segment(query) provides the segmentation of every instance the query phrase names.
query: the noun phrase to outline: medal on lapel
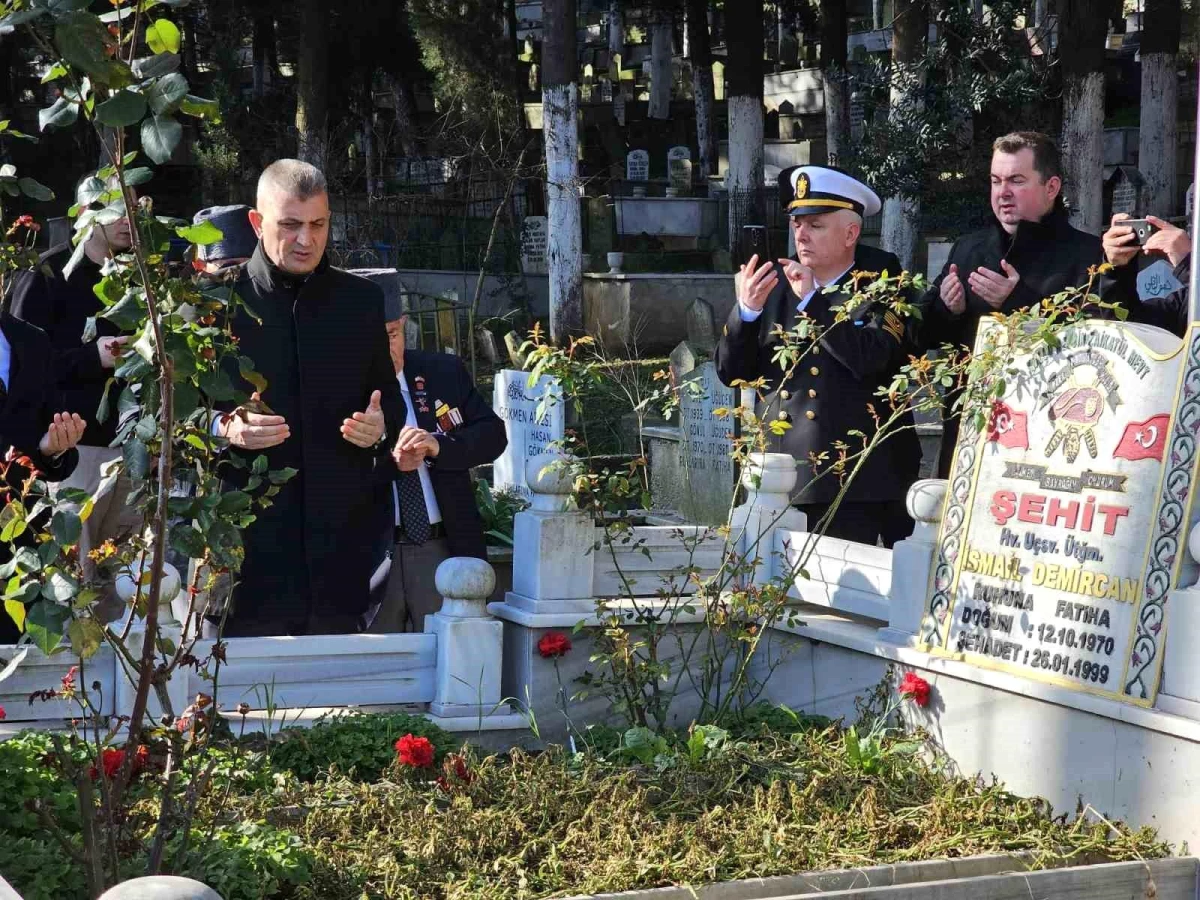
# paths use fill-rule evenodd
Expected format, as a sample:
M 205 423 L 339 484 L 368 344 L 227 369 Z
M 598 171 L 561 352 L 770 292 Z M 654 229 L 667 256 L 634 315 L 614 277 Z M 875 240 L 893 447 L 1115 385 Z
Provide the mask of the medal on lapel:
M 463 421 L 461 414 L 457 408 L 452 408 L 447 404 L 440 400 L 435 400 L 435 414 L 439 428 L 443 433 L 447 433 L 456 427 L 462 425 Z
M 428 401 L 425 385 L 425 378 L 421 375 L 416 375 L 413 380 L 413 399 L 419 412 L 426 414 L 430 413 L 430 407 Z

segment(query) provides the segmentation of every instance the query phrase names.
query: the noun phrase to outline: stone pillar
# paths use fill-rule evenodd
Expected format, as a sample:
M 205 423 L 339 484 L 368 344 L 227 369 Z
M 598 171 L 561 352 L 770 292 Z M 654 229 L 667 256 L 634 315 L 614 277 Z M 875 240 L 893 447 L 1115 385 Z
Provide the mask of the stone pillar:
M 438 635 L 435 695 L 429 711 L 440 717 L 483 717 L 497 711 L 501 700 L 501 671 L 503 636 L 503 623 L 487 614 L 486 603 L 495 586 L 495 574 L 490 564 L 483 560 L 466 557 L 454 557 L 441 562 L 435 574 L 436 588 L 443 598 L 441 610 L 426 620 L 425 632 Z
M 115 590 L 125 604 L 128 616 L 135 617 L 124 644 L 135 659 L 140 659 L 146 633 L 145 619 L 137 614 L 132 605 L 137 592 L 137 582 L 143 578 L 151 565 L 148 558 L 135 570 L 131 567 L 122 570 L 115 581 Z M 182 626 L 173 612 L 172 602 L 181 589 L 180 575 L 173 565 L 165 563 L 160 593 L 157 626 L 159 644 L 166 640 L 177 647 L 182 637 Z M 130 679 L 123 665 L 117 664 L 114 714 L 127 716 L 132 710 L 137 687 Z M 178 717 L 188 704 L 188 671 L 175 670 L 166 686 L 172 714 Z M 165 713 L 156 691 L 152 689 L 146 709 L 147 717 L 156 720 Z M 143 596 L 149 589 L 148 583 L 143 589 Z
M 506 601 L 511 605 L 532 612 L 592 612 L 593 606 L 594 547 L 599 537 L 590 515 L 572 508 L 571 496 L 574 474 L 572 458 L 562 453 L 544 453 L 529 459 L 526 465 L 527 484 L 532 494 L 531 507 L 516 515 L 514 526 L 513 587 Z
M 753 580 L 755 584 L 767 584 L 783 567 L 773 558 L 774 530 L 806 531 L 806 515 L 791 506 L 791 495 L 797 482 L 796 461 L 790 454 L 772 453 L 753 453 L 742 467 L 741 483 L 746 493 L 746 500 L 732 511 L 730 523 L 731 539 L 736 542 L 738 552 L 748 559 L 756 559 Z
M 1161 688 L 1155 705 L 1163 711 L 1200 719 L 1200 668 L 1195 664 L 1196 643 L 1200 638 L 1200 580 L 1188 587 L 1179 587 L 1171 592 L 1167 606 L 1167 619 Z M 1191 530 L 1188 541 L 1188 549 L 1194 561 L 1200 562 L 1200 524 Z
M 922 479 L 914 483 L 908 491 L 906 501 L 908 513 L 916 523 L 911 536 L 897 543 L 893 549 L 891 589 L 889 596 L 889 625 L 879 631 L 879 638 L 890 643 L 911 646 L 915 646 L 925 608 L 931 569 L 934 563 L 938 531 L 948 485 L 945 479 Z

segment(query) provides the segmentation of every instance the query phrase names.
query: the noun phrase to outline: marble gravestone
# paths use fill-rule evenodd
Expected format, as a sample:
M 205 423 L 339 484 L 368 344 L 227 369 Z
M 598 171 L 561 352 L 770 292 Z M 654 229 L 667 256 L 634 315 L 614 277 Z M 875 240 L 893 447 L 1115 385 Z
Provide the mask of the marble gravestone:
M 563 438 L 565 431 L 565 408 L 559 384 L 549 376 L 542 376 L 530 387 L 528 371 L 505 369 L 496 372 L 493 390 L 493 409 L 505 424 L 508 443 L 503 453 L 493 464 L 493 485 L 496 490 L 509 490 L 527 499 L 531 496 L 525 477 L 527 460 L 547 451 L 550 444 Z
M 670 188 L 674 195 L 685 195 L 690 192 L 692 177 L 692 167 L 689 148 L 685 146 L 674 146 L 668 151 L 667 162 L 667 168 Z
M 649 177 L 649 153 L 645 150 L 633 150 L 627 156 L 626 180 L 633 182 L 646 182 Z
M 734 416 L 717 417 L 713 411 L 722 408 L 732 410 L 736 405 L 734 390 L 723 385 L 717 376 L 714 362 L 708 361 L 701 364 L 685 377 L 680 394 L 679 424 L 680 432 L 680 466 L 683 486 L 679 494 L 679 511 L 688 522 L 699 524 L 725 524 L 728 518 L 736 474 L 732 459 Z
M 1185 555 L 1186 503 L 1196 450 L 1194 401 L 1181 394 L 1178 426 L 1176 392 L 1186 355 L 1180 339 L 1150 326 L 1091 321 L 1064 328 L 1059 349 L 1016 354 L 1005 396 L 994 404 L 981 431 L 966 416 L 955 452 L 920 637 L 928 650 L 1070 689 L 1143 705 L 1153 704 L 1161 675 L 1166 597 Z M 999 337 L 1001 326 L 986 320 L 975 345 L 977 354 L 990 333 Z
M 522 264 L 524 271 L 528 274 L 546 274 L 548 270 L 547 263 L 547 216 L 527 216 L 522 220 L 521 241 Z

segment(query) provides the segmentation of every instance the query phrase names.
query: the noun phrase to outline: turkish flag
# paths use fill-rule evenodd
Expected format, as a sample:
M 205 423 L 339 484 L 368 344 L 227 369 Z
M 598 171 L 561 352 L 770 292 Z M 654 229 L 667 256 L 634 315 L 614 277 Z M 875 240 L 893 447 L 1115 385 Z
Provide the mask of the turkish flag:
M 993 405 L 988 425 L 987 440 L 997 442 L 1004 447 L 1018 449 L 1028 449 L 1027 414 L 1013 410 L 1009 405 L 1001 401 L 997 401 Z
M 1118 457 L 1134 460 L 1152 458 L 1162 461 L 1165 450 L 1170 420 L 1170 415 L 1164 413 L 1152 417 L 1144 422 L 1132 422 L 1126 425 L 1124 432 L 1113 454 L 1114 459 Z

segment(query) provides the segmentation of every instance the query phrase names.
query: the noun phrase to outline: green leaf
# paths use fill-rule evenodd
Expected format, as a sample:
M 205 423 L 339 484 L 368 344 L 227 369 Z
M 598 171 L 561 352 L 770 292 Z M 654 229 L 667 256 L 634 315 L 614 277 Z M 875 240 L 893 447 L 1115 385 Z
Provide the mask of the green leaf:
M 79 585 L 75 579 L 60 571 L 54 571 L 41 586 L 41 595 L 47 600 L 57 603 L 69 603 L 78 591 Z
M 64 60 L 70 65 L 87 73 L 96 83 L 116 88 L 123 87 L 132 82 L 132 73 L 125 63 L 109 56 L 109 49 L 115 45 L 112 37 L 98 18 L 89 13 L 77 10 L 60 18 L 55 28 L 55 43 Z
M 239 373 L 242 378 L 253 386 L 257 392 L 262 393 L 266 391 L 268 383 L 264 376 L 257 372 L 254 368 L 253 362 L 248 357 L 242 356 L 238 358 Z
M 59 545 L 64 547 L 76 544 L 80 537 L 82 529 L 79 517 L 76 513 L 66 510 L 58 510 L 53 516 L 50 526 L 51 533 Z
M 160 77 L 176 71 L 180 67 L 181 59 L 177 54 L 158 54 L 153 56 L 135 59 L 132 63 L 132 71 L 139 79 L 146 79 Z
M 59 17 L 75 11 L 86 10 L 91 4 L 92 0 L 37 0 L 36 5 L 44 8 L 54 16 Z
M 182 126 L 170 116 L 155 116 L 143 120 L 140 132 L 143 151 L 156 163 L 163 164 L 169 160 L 182 136 Z
M 68 74 L 68 70 L 60 61 L 53 65 L 41 79 L 41 84 L 46 84 L 63 77 Z
M 203 534 L 194 527 L 188 524 L 179 524 L 172 529 L 170 535 L 170 544 L 171 548 L 189 558 L 202 558 L 206 549 L 206 542 Z
M 76 618 L 68 624 L 67 633 L 74 653 L 84 659 L 90 658 L 98 651 L 104 640 L 103 628 L 92 618 Z
M 268 478 L 271 484 L 279 485 L 285 483 L 295 477 L 299 470 L 292 467 L 284 467 L 284 468 L 272 471 L 268 474 Z
M 255 474 L 262 475 L 266 473 L 268 469 L 268 461 L 266 455 L 257 455 L 253 461 L 251 471 Z
M 187 94 L 187 82 L 183 75 L 176 73 L 170 73 L 154 81 L 147 92 L 146 98 L 152 111 L 156 115 L 162 115 L 175 111 Z
M 6 29 L 13 28 L 31 21 L 45 14 L 47 10 L 39 8 L 28 8 L 0 18 L 0 29 Z
M 153 170 L 145 167 L 140 167 L 126 170 L 124 177 L 126 185 L 135 186 L 145 183 L 152 179 L 153 175 Z
M 6 612 L 16 625 L 19 631 L 25 631 L 26 607 L 20 600 L 13 600 L 5 599 L 4 606 Z
M 205 246 L 220 241 L 224 234 L 211 221 L 207 220 L 195 225 L 181 226 L 175 229 L 177 235 L 193 244 Z
M 197 97 L 189 94 L 181 101 L 180 110 L 186 115 L 199 118 L 206 118 L 218 124 L 221 120 L 219 104 L 214 100 Z
M 74 124 L 78 116 L 78 106 L 63 97 L 59 97 L 50 107 L 39 110 L 38 116 L 40 132 L 50 129 L 66 128 Z
M 249 509 L 252 503 L 252 498 L 246 493 L 239 491 L 231 491 L 222 494 L 220 501 L 217 508 L 218 512 L 228 515 L 243 512 Z
M 180 49 L 180 31 L 174 23 L 166 19 L 158 19 L 150 24 L 146 29 L 146 40 L 149 47 L 155 54 L 168 53 L 178 53 Z
M 49 655 L 55 652 L 63 642 L 63 626 L 69 615 L 69 610 L 55 603 L 41 602 L 33 604 L 28 610 L 24 627 L 36 646 L 44 653 Z
M 19 188 L 23 194 L 33 199 L 44 202 L 53 200 L 55 196 L 53 191 L 39 182 L 32 178 L 26 177 L 21 177 L 18 181 Z
M 125 89 L 116 92 L 108 99 L 96 107 L 95 115 L 97 120 L 103 124 L 116 128 L 134 125 L 142 119 L 147 109 L 147 98 L 134 89 Z
M 130 478 L 136 480 L 143 480 L 150 473 L 151 459 L 148 449 L 145 444 L 138 440 L 131 438 L 123 445 L 122 453 L 126 468 Z

